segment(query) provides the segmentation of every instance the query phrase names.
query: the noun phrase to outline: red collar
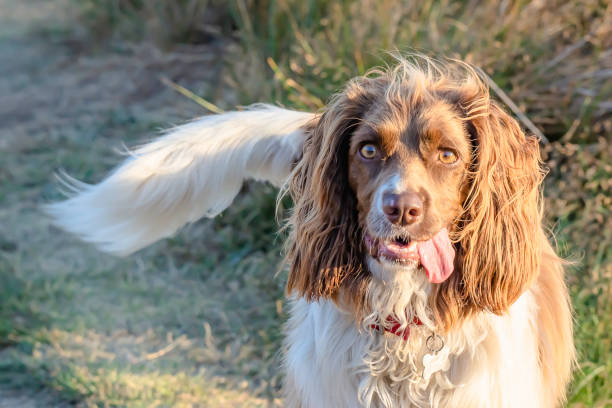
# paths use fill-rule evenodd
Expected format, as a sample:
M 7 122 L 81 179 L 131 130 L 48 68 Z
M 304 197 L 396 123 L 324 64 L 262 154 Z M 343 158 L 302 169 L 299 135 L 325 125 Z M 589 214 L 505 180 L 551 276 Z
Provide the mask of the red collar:
M 386 318 L 386 322 L 391 323 L 391 326 L 387 325 L 383 326 L 385 332 L 391 333 L 403 338 L 404 342 L 408 340 L 410 333 L 410 324 L 404 329 L 400 331 L 401 324 L 394 316 L 390 315 Z M 422 325 L 422 322 L 416 315 L 413 319 L 413 324 L 418 326 Z M 381 327 L 377 324 L 372 324 L 371 328 L 377 330 L 375 331 L 381 332 Z

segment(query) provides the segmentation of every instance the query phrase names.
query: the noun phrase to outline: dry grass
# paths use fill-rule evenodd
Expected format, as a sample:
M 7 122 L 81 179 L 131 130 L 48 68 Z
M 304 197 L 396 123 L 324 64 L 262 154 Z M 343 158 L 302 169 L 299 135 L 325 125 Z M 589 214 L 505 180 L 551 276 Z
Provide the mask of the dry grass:
M 43 389 L 45 406 L 71 400 L 83 406 L 263 406 L 279 404 L 278 352 L 281 338 L 284 275 L 275 276 L 281 240 L 275 233 L 273 188 L 249 184 L 235 205 L 216 220 L 199 222 L 176 236 L 123 261 L 105 256 L 50 227 L 37 208 L 41 202 L 58 197 L 51 173 L 60 167 L 79 178 L 94 182 L 119 160 L 113 149 L 141 141 L 157 129 L 201 113 L 196 104 L 165 87 L 158 78 L 165 76 L 224 108 L 256 101 L 277 101 L 296 108 L 316 109 L 349 78 L 384 61 L 383 49 L 417 49 L 459 57 L 482 66 L 553 142 L 543 149 L 550 171 L 545 190 L 548 220 L 563 255 L 577 262 L 568 274 L 576 316 L 576 336 L 580 366 L 569 394 L 571 407 L 602 407 L 612 405 L 612 184 L 612 96 L 611 5 L 595 0 L 552 1 L 464 2 L 445 0 L 414 3 L 392 0 L 310 0 L 155 1 L 79 0 L 79 20 L 86 31 L 79 33 L 68 13 L 49 28 L 50 3 L 26 0 L 17 7 L 9 0 L 0 0 L 0 15 L 12 22 L 0 25 L 0 56 L 10 55 L 0 67 L 0 92 L 6 95 L 0 108 L 0 343 L 0 384 L 18 391 Z M 37 34 L 23 35 L 24 18 L 31 19 L 31 10 L 38 10 Z M 95 55 L 88 52 L 102 37 L 111 45 Z M 66 0 L 54 0 L 55 10 L 66 10 Z M 230 29 L 238 44 L 224 39 Z M 219 64 L 222 54 L 228 64 Z
M 563 1 L 466 2 L 446 1 L 405 2 L 394 0 L 372 1 L 368 0 L 306 2 L 281 0 L 255 3 L 254 12 L 239 14 L 246 52 L 251 54 L 246 75 L 253 87 L 245 86 L 248 99 L 271 98 L 307 108 L 317 108 L 348 79 L 380 63 L 383 50 L 423 50 L 429 54 L 460 58 L 484 68 L 492 77 L 547 135 L 554 139 L 561 137 L 574 125 L 573 132 L 565 137 L 588 134 L 591 141 L 612 131 L 609 119 L 612 112 L 609 96 L 612 92 L 612 6 L 593 0 L 567 2 Z M 267 72 L 263 64 L 270 65 L 278 80 L 275 88 L 256 80 Z M 269 60 L 265 61 L 259 52 L 263 47 Z

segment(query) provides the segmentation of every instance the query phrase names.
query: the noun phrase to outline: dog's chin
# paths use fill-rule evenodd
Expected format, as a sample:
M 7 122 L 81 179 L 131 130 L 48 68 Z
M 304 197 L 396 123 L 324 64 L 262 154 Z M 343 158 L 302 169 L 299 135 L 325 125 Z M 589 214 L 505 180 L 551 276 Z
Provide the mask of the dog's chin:
M 368 255 L 371 260 L 379 264 L 381 268 L 393 270 L 399 273 L 404 272 L 410 272 L 415 270 L 421 266 L 420 261 L 416 258 L 404 258 L 382 254 L 374 258 Z
M 397 282 L 398 280 L 413 279 L 417 277 L 421 278 L 425 277 L 425 273 L 422 268 L 418 260 L 400 260 L 396 258 L 391 258 L 384 256 L 379 256 L 375 258 L 367 254 L 366 260 L 368 267 L 374 278 L 387 283 Z

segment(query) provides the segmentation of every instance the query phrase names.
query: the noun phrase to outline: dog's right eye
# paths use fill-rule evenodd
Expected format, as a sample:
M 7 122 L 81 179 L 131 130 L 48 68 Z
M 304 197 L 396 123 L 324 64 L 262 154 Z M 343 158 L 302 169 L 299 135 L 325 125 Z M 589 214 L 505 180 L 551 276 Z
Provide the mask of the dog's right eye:
M 360 149 L 360 155 L 365 159 L 366 159 L 370 160 L 375 158 L 377 154 L 377 149 L 375 145 L 371 144 L 364 144 Z

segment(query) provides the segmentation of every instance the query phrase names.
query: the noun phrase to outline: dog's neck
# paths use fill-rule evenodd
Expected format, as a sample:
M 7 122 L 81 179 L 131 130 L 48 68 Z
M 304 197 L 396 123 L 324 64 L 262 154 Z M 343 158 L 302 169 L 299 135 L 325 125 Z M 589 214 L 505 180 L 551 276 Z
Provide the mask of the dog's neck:
M 385 399 L 395 399 L 397 395 L 414 403 L 425 403 L 428 394 L 425 390 L 440 383 L 449 383 L 445 372 L 451 354 L 449 348 L 433 353 L 427 348 L 427 339 L 436 333 L 436 329 L 432 309 L 427 305 L 432 287 L 422 267 L 402 264 L 381 263 L 369 258 L 368 266 L 373 276 L 366 293 L 367 314 L 361 323 L 361 331 L 365 336 L 362 360 L 368 374 L 362 381 L 359 392 L 361 401 L 374 405 Z M 408 330 L 410 334 L 405 337 L 373 330 L 371 325 L 383 323 L 391 315 L 400 325 L 401 330 Z M 425 373 L 423 360 L 427 354 L 432 354 L 432 367 L 438 367 L 432 372 Z
M 381 263 L 368 257 L 368 267 L 373 276 L 366 293 L 366 314 L 362 322 L 365 327 L 370 327 L 378 322 L 384 321 L 390 316 L 403 328 L 414 324 L 415 318 L 419 320 L 421 324 L 432 331 L 436 329 L 432 311 L 428 304 L 428 300 L 432 287 L 421 267 L 415 265 L 409 266 L 398 264 Z

